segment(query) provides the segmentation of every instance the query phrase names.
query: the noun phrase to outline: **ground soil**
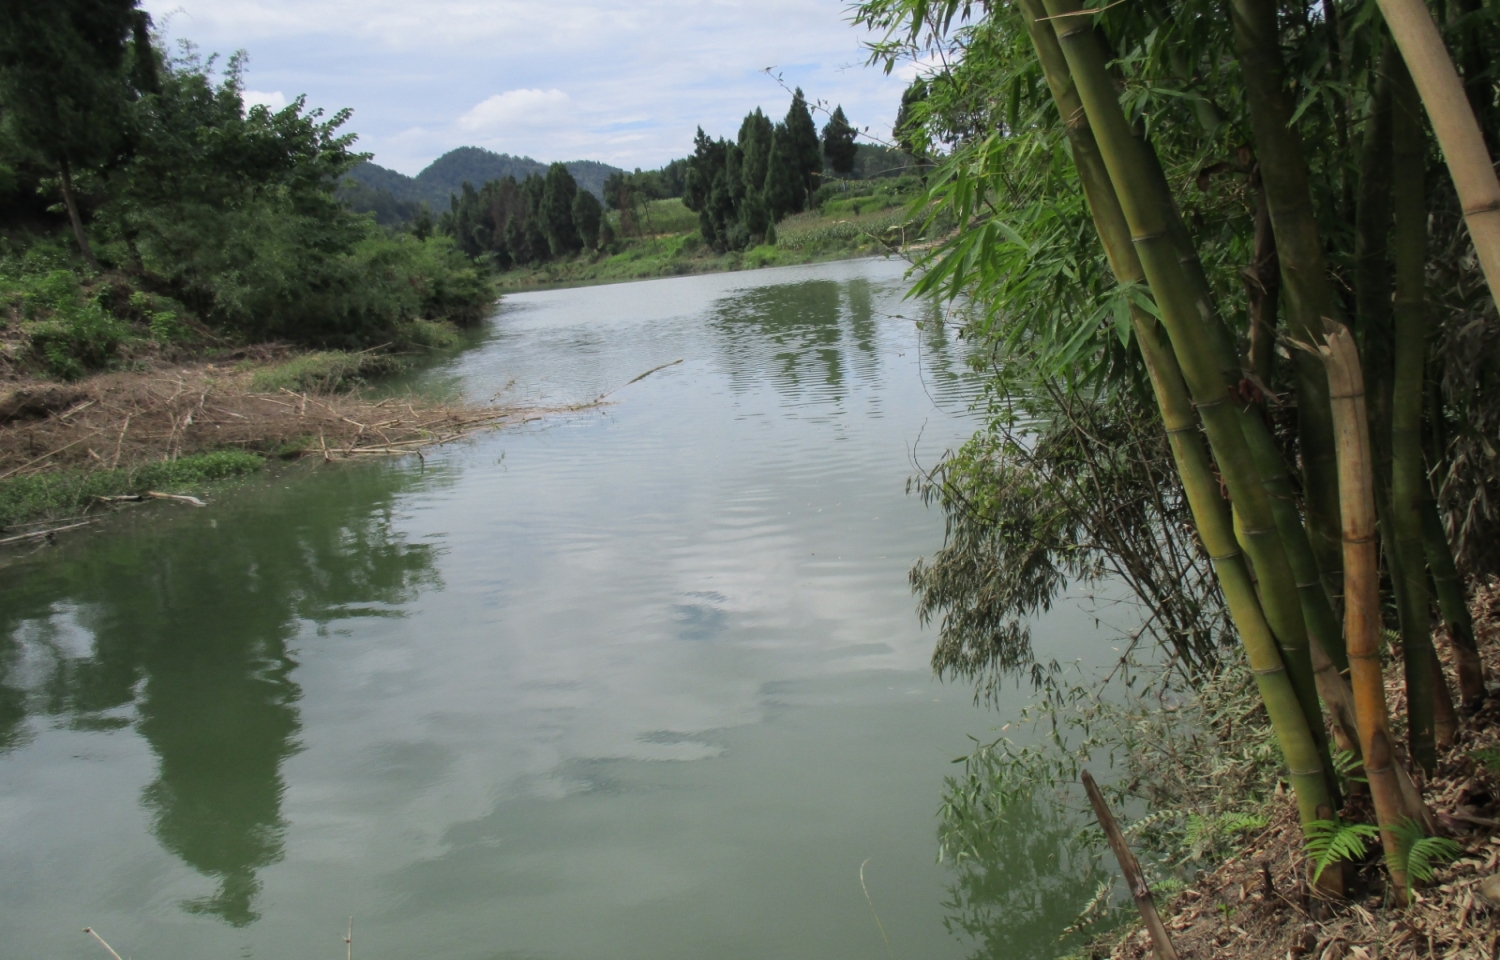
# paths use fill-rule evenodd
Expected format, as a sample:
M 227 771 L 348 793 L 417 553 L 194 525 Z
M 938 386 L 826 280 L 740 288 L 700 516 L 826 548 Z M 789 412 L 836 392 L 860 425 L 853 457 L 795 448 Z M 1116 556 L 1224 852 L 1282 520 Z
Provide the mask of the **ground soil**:
M 1416 903 L 1402 910 L 1388 905 L 1383 872 L 1375 850 L 1353 880 L 1350 900 L 1334 903 L 1310 897 L 1300 829 L 1291 802 L 1276 804 L 1279 815 L 1235 856 L 1162 905 L 1163 919 L 1182 960 L 1229 957 L 1247 960 L 1315 960 L 1437 958 L 1448 960 L 1494 960 L 1500 956 L 1500 901 L 1488 899 L 1481 887 L 1500 873 L 1500 698 L 1492 696 L 1480 712 L 1465 719 L 1456 744 L 1442 756 L 1434 777 L 1425 784 L 1424 795 L 1444 832 L 1463 848 L 1458 860 L 1438 868 L 1434 882 L 1418 890 Z M 1500 581 L 1493 580 L 1474 591 L 1475 626 L 1489 679 L 1500 677 Z M 1095 955 L 1120 960 L 1144 960 L 1155 955 L 1144 930 L 1135 930 L 1096 949 Z M 1352 797 L 1345 815 L 1372 822 L 1364 798 Z M 1398 675 L 1388 679 L 1388 696 L 1395 706 L 1404 701 Z

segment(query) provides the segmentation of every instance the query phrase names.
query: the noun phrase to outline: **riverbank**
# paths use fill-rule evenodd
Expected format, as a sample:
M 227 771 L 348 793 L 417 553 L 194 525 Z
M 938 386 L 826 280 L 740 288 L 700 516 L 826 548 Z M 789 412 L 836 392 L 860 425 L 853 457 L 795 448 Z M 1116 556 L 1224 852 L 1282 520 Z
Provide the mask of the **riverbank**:
M 702 242 L 695 216 L 676 200 L 654 202 L 648 222 L 653 233 L 619 240 L 608 254 L 603 252 L 503 271 L 496 275 L 496 286 L 506 291 L 726 272 L 834 261 L 900 253 L 917 241 L 921 223 L 910 214 L 908 194 L 894 193 L 825 202 L 821 209 L 789 217 L 777 225 L 774 241 L 739 251 L 717 252 Z
M 1309 897 L 1305 844 L 1293 805 L 1281 795 L 1265 807 L 1262 827 L 1246 833 L 1237 848 L 1218 866 L 1169 898 L 1158 898 L 1165 925 L 1181 958 L 1233 957 L 1237 960 L 1278 960 L 1304 957 L 1325 960 L 1445 957 L 1466 960 L 1500 956 L 1500 786 L 1500 701 L 1492 695 L 1478 713 L 1461 719 L 1456 743 L 1441 755 L 1434 775 L 1422 788 L 1442 836 L 1456 843 L 1456 854 L 1446 862 L 1434 857 L 1431 878 L 1418 889 L 1416 902 L 1400 911 L 1386 905 L 1379 842 L 1371 842 L 1352 874 L 1349 901 L 1321 903 Z M 1500 672 L 1500 580 L 1491 579 L 1473 591 L 1472 612 L 1480 651 L 1490 678 Z M 1107 937 L 1082 955 L 1120 960 L 1144 960 L 1155 955 L 1146 931 L 1137 923 L 1122 934 Z M 1400 669 L 1387 670 L 1387 699 L 1399 717 L 1406 697 Z M 1346 799 L 1345 820 L 1371 822 L 1366 795 Z M 1446 669 L 1453 667 L 1445 650 L 1439 650 Z
M 379 352 L 296 351 L 275 344 L 241 348 L 194 360 L 150 363 L 65 384 L 37 378 L 12 381 L 0 393 L 0 538 L 34 539 L 46 533 L 45 521 L 95 514 L 114 497 L 139 497 L 154 493 L 201 494 L 215 482 L 257 471 L 271 461 L 314 457 L 330 461 L 419 454 L 426 447 L 459 439 L 471 431 L 541 416 L 540 412 L 517 405 L 444 402 L 412 395 L 376 398 L 357 388 L 369 377 L 392 372 L 405 364 L 402 358 Z

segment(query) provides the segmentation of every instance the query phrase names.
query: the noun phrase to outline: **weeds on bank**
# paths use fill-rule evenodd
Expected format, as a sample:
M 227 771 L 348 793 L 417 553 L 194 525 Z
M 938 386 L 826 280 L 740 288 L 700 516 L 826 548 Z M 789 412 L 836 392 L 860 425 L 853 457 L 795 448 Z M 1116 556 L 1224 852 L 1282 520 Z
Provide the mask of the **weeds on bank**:
M 94 503 L 95 498 L 138 494 L 150 491 L 173 492 L 200 488 L 205 484 L 255 472 L 265 465 L 266 458 L 258 454 L 234 450 L 222 450 L 184 456 L 174 460 L 146 463 L 135 467 L 97 470 L 72 469 L 0 479 L 0 529 L 42 518 L 53 518 L 79 513 Z

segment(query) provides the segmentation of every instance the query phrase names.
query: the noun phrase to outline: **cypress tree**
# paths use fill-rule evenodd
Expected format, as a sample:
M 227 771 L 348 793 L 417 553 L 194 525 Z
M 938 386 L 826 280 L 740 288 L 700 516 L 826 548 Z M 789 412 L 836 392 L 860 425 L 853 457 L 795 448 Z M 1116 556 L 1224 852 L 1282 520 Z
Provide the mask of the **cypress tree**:
M 744 184 L 744 193 L 740 203 L 740 220 L 750 241 L 757 241 L 763 237 L 770 222 L 770 212 L 767 206 L 764 193 L 773 132 L 771 121 L 758 109 L 747 115 L 742 123 L 738 136 L 738 145 L 741 156 L 739 165 L 741 178 Z
M 541 223 L 539 214 L 535 211 L 530 211 L 523 221 L 523 229 L 526 249 L 529 251 L 531 262 L 543 262 L 549 259 L 550 249 L 548 239 Z
M 545 179 L 539 218 L 553 256 L 558 257 L 572 254 L 581 248 L 582 242 L 573 220 L 573 204 L 578 190 L 575 182 L 563 163 L 552 163 L 549 168 Z
M 503 233 L 507 251 L 514 264 L 523 265 L 534 261 L 534 255 L 530 247 L 526 225 L 527 217 L 524 210 L 515 214 L 506 222 Z
M 785 120 L 789 151 L 788 155 L 791 165 L 802 185 L 803 196 L 796 206 L 799 211 L 806 207 L 806 198 L 817 188 L 823 165 L 822 147 L 816 127 L 809 111 L 801 89 L 797 87 Z
M 763 192 L 765 203 L 773 221 L 778 221 L 787 214 L 799 212 L 804 208 L 806 197 L 805 184 L 796 165 L 794 147 L 790 142 L 791 138 L 784 124 L 777 124 L 773 129 Z
M 857 132 L 848 122 L 840 104 L 836 108 L 829 121 L 823 129 L 823 154 L 827 161 L 829 169 L 840 176 L 846 177 L 853 172 L 857 151 L 855 140 Z
M 598 199 L 589 190 L 578 190 L 572 203 L 572 214 L 573 224 L 585 250 L 592 250 L 598 247 L 603 209 Z
M 738 145 L 742 153 L 741 174 L 746 186 L 746 193 L 759 192 L 764 188 L 773 128 L 771 122 L 757 107 L 754 112 L 747 115 L 742 123 L 738 136 Z

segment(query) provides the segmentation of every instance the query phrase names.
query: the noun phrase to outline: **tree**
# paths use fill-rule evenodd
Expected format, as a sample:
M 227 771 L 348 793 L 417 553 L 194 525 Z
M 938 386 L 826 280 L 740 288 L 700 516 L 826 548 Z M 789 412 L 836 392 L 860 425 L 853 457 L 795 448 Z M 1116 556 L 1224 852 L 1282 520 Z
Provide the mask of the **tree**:
M 857 152 L 856 140 L 857 132 L 848 122 L 839 104 L 823 130 L 823 153 L 831 170 L 840 176 L 847 177 L 854 169 Z
M 585 250 L 593 250 L 598 247 L 603 209 L 598 199 L 588 190 L 579 190 L 575 195 L 572 206 L 572 217 L 574 226 Z
M 785 125 L 777 124 L 773 129 L 763 192 L 764 200 L 772 220 L 777 221 L 789 214 L 799 212 L 804 209 L 807 197 L 806 186 L 796 155 L 796 148 Z
M 892 129 L 892 138 L 904 152 L 919 161 L 925 161 L 929 153 L 930 139 L 928 134 L 923 105 L 928 98 L 929 92 L 927 81 L 918 75 L 903 93 L 897 117 Z
M 0 102 L 5 105 L 6 124 L 13 139 L 57 172 L 64 203 L 81 253 L 95 271 L 100 268 L 86 234 L 75 187 L 75 177 L 117 159 L 127 139 L 128 105 L 133 93 L 127 78 L 127 46 L 140 22 L 135 0 L 50 0 L 44 4 L 12 1 L 0 5 Z M 138 56 L 153 56 L 144 50 Z
M 822 145 L 801 89 L 797 88 L 785 119 L 787 160 L 801 182 L 803 196 L 796 206 L 797 210 L 805 209 L 808 196 L 817 189 L 823 167 Z
M 504 240 L 508 254 L 517 265 L 524 265 L 534 262 L 537 258 L 530 243 L 530 232 L 526 229 L 529 218 L 524 211 L 511 217 L 507 222 L 504 229 Z
M 551 164 L 546 175 L 540 207 L 540 223 L 554 258 L 569 255 L 581 249 L 582 242 L 573 221 L 573 202 L 578 190 L 576 183 L 564 164 L 559 162 Z

